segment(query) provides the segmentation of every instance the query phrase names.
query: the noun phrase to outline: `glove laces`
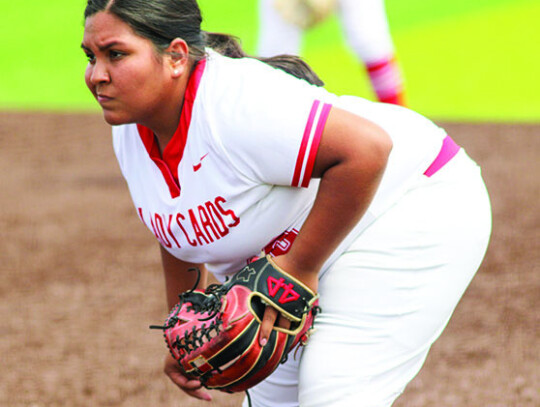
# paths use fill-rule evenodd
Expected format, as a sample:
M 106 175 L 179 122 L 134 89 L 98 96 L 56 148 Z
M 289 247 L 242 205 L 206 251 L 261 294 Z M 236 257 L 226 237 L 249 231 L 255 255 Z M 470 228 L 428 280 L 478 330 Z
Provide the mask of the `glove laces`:
M 204 292 L 204 300 L 200 299 L 201 293 L 194 291 L 199 284 L 201 275 L 199 268 L 191 268 L 187 271 L 197 271 L 197 278 L 195 284 L 191 289 L 183 293 L 179 294 L 179 303 L 176 304 L 173 312 L 164 325 L 151 325 L 149 329 L 159 329 L 164 331 L 173 327 L 180 321 L 178 314 L 185 303 L 190 303 L 185 310 L 194 312 L 196 314 L 202 314 L 198 321 L 208 321 L 212 319 L 220 312 L 222 304 L 220 297 L 226 293 L 229 288 L 219 284 L 212 284 L 207 287 Z M 171 345 L 186 354 L 194 350 L 210 340 L 220 332 L 223 321 L 218 318 L 206 324 L 202 324 L 198 329 L 194 326 L 191 331 L 185 331 L 181 338 L 178 334 Z M 198 295 L 200 297 L 195 300 Z

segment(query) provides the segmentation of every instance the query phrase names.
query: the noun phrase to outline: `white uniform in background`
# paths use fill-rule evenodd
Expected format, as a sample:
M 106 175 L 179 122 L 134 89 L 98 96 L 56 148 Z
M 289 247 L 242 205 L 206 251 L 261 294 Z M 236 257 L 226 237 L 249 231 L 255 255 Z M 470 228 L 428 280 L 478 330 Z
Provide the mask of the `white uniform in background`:
M 337 11 L 344 33 L 346 41 L 357 56 L 364 64 L 371 83 L 372 88 L 379 101 L 396 104 L 405 105 L 403 74 L 396 60 L 395 49 L 391 34 L 384 4 L 384 0 L 337 0 Z M 282 54 L 300 55 L 303 34 L 303 30 L 294 24 L 287 22 L 275 8 L 275 0 L 260 0 L 259 9 L 259 36 L 256 54 L 266 57 Z

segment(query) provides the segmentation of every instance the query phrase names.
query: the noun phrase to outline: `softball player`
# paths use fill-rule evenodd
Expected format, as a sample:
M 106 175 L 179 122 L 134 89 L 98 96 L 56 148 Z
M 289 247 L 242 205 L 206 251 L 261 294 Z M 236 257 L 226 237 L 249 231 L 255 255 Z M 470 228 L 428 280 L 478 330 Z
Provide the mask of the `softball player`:
M 278 265 L 320 293 L 321 312 L 316 321 L 316 330 L 302 353 L 279 367 L 269 378 L 250 391 L 253 406 L 390 406 L 420 369 L 433 342 L 437 339 L 481 262 L 489 241 L 491 219 L 489 199 L 478 167 L 443 130 L 424 117 L 401 106 L 377 103 L 354 97 L 333 95 L 315 84 L 317 76 L 295 58 L 261 61 L 241 56 L 242 50 L 228 37 L 200 32 L 200 13 L 194 0 L 125 1 L 89 0 L 85 13 L 85 30 L 82 46 L 89 59 L 84 80 L 102 107 L 106 121 L 113 126 L 113 146 L 140 219 L 155 236 L 160 245 L 169 308 L 176 303 L 178 293 L 193 287 L 195 278 L 187 270 L 194 265 L 222 280 L 234 273 L 262 251 L 271 254 Z M 211 398 L 198 381 L 183 377 L 174 359 L 166 357 L 165 372 L 187 394 L 207 401 Z M 287 323 L 268 306 L 259 340 L 264 343 L 273 324 Z M 218 52 L 206 46 L 220 44 Z
M 402 73 L 396 61 L 394 44 L 390 32 L 384 4 L 384 0 L 337 0 L 337 12 L 344 31 L 345 36 L 352 50 L 364 64 L 373 90 L 379 101 L 401 105 L 405 104 L 403 77 Z M 303 30 L 298 26 L 286 20 L 276 7 L 276 0 L 260 0 L 259 7 L 259 32 L 258 53 L 262 56 L 271 56 L 285 53 L 296 55 L 300 52 Z

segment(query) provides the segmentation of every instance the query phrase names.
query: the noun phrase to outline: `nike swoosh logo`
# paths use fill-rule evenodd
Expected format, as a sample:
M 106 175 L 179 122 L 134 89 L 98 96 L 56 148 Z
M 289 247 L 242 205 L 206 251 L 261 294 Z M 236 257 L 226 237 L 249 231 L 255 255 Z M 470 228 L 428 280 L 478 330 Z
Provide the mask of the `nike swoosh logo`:
M 202 160 L 209 154 L 207 153 L 200 158 L 200 162 L 197 164 L 193 165 L 193 171 L 196 172 L 200 169 L 202 165 Z

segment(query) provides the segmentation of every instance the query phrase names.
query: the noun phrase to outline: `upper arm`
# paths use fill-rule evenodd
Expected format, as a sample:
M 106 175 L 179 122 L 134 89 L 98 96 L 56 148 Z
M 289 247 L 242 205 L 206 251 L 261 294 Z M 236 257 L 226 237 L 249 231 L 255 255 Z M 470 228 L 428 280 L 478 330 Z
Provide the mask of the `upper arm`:
M 312 173 L 312 178 L 321 178 L 327 170 L 339 164 L 345 163 L 367 174 L 378 171 L 385 166 L 390 151 L 392 147 L 392 142 L 388 134 L 378 125 L 364 118 L 340 108 L 332 107 L 327 119 L 321 138 Z
M 281 266 L 288 270 L 293 270 L 295 275 L 311 287 L 316 287 L 316 275 L 324 263 L 366 212 L 374 197 L 383 175 L 392 145 L 390 137 L 383 129 L 368 120 L 338 108 L 332 108 L 328 116 L 319 144 L 311 177 L 321 178 L 315 201 L 290 250 L 280 258 Z
M 306 186 L 303 182 L 309 183 L 310 173 L 304 164 L 311 161 L 311 154 L 316 148 L 319 124 L 324 122 L 321 112 L 325 106 L 331 106 L 324 101 L 329 96 L 325 91 L 258 61 L 253 63 L 250 70 L 243 70 L 241 78 L 237 72 L 231 72 L 231 76 L 223 85 L 212 88 L 212 97 L 229 101 L 210 108 L 212 130 L 212 135 L 222 150 L 223 157 L 228 161 L 229 166 L 249 182 L 286 186 Z
M 178 295 L 193 288 L 204 288 L 206 284 L 208 272 L 203 264 L 197 264 L 185 262 L 175 257 L 160 245 L 161 257 L 165 280 L 167 303 L 170 310 L 178 301 Z M 199 273 L 195 270 L 199 269 Z

